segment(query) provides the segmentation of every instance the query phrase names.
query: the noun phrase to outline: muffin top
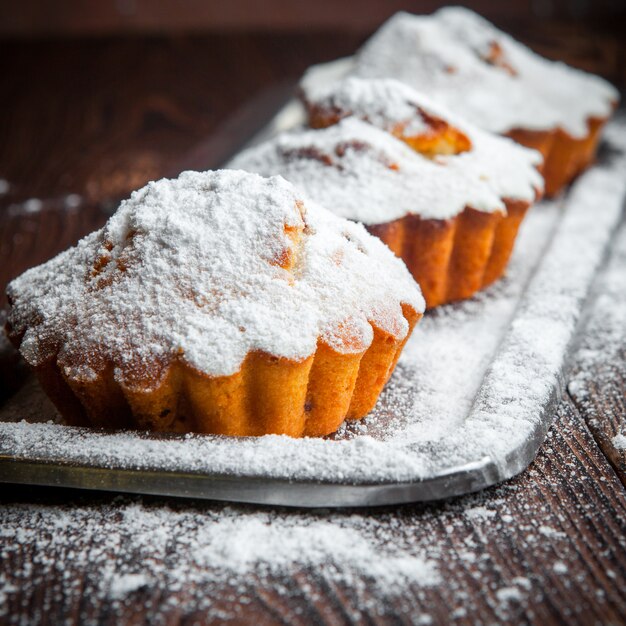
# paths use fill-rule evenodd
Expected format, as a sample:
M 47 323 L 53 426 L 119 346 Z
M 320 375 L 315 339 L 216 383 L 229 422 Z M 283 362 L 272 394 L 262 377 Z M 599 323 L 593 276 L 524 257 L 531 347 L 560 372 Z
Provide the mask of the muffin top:
M 448 219 L 460 213 L 468 206 L 484 212 L 505 211 L 504 199 L 533 201 L 544 184 L 536 167 L 542 162 L 539 153 L 460 121 L 407 86 L 395 80 L 367 80 L 351 78 L 331 85 L 308 103 L 319 126 L 334 124 L 321 130 L 299 130 L 280 134 L 273 139 L 243 152 L 233 160 L 232 166 L 269 175 L 278 173 L 308 192 L 310 196 L 340 216 L 370 224 L 385 223 L 413 213 L 427 219 Z
M 459 153 L 471 149 L 471 142 L 462 129 L 463 122 L 444 107 L 436 105 L 432 100 L 396 79 L 366 79 L 355 77 L 347 77 L 342 79 L 331 81 L 320 87 L 312 97 L 304 100 L 309 113 L 309 121 L 313 127 L 323 127 L 352 115 L 390 132 L 399 137 L 427 137 L 453 130 L 455 136 L 450 138 L 454 144 L 435 152 Z
M 11 307 L 8 323 L 10 334 L 28 362 L 36 366 L 56 357 L 67 377 L 90 381 L 109 366 L 122 384 L 147 388 L 158 382 L 172 360 L 179 359 L 213 377 L 237 372 L 248 352 L 258 351 L 299 361 L 314 353 L 319 339 L 341 352 L 362 351 L 373 339 L 372 323 L 402 339 L 409 330 L 400 305 L 406 304 L 421 313 L 425 301 L 403 263 L 361 226 L 339 218 L 304 197 L 282 177 L 265 178 L 245 172 L 224 170 L 203 172 L 185 172 L 176 179 L 151 182 L 122 203 L 106 225 L 45 264 L 27 271 L 8 285 Z
M 459 7 L 448 7 L 428 16 L 418 16 L 400 12 L 388 20 L 364 45 L 347 71 L 352 75 L 367 78 L 395 78 L 429 95 L 439 103 L 455 110 L 464 118 L 485 129 L 498 133 L 506 133 L 515 129 L 546 130 L 560 127 L 576 138 L 584 137 L 588 133 L 587 120 L 591 117 L 607 118 L 620 97 L 616 89 L 599 77 L 541 57 L 472 11 Z M 317 69 L 313 68 L 304 77 L 302 87 L 308 98 L 315 99 L 320 83 Z
M 498 197 L 531 201 L 543 188 L 543 180 L 536 169 L 543 162 L 540 154 L 509 140 L 485 131 L 461 119 L 423 94 L 394 79 L 365 79 L 350 77 L 330 84 L 319 92 L 317 99 L 307 102 L 311 119 L 316 126 L 326 126 L 346 117 L 354 116 L 390 133 L 407 144 L 417 153 L 447 166 L 453 166 L 456 172 L 467 177 L 477 177 L 488 184 Z

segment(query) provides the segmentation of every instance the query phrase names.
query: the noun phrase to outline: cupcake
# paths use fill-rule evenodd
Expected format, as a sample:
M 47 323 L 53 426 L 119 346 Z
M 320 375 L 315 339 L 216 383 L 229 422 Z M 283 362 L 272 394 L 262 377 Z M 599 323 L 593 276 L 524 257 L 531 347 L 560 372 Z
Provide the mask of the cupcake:
M 460 7 L 448 7 L 426 17 L 399 12 L 382 26 L 359 51 L 352 63 L 345 64 L 341 72 L 364 78 L 395 78 L 430 96 L 437 103 L 445 106 L 480 128 L 510 137 L 521 144 L 539 150 L 544 157 L 545 190 L 548 195 L 555 194 L 593 161 L 602 128 L 617 104 L 619 97 L 617 90 L 601 78 L 541 57 L 473 12 Z M 319 88 L 327 85 L 328 73 L 314 67 L 303 77 L 302 88 L 305 99 L 317 100 Z
M 7 325 L 9 337 L 38 376 L 42 386 L 69 423 L 107 427 L 242 435 L 285 434 L 293 436 L 324 435 L 335 431 L 344 419 L 360 419 L 372 409 L 424 307 L 422 295 L 403 263 L 361 226 L 339 218 L 309 200 L 281 177 L 267 178 L 239 171 L 184 172 L 178 179 L 152 182 L 123 202 L 104 227 L 45 264 L 28 271 L 10 283 L 7 291 L 11 307 Z
M 514 244 L 518 228 L 528 208 L 541 192 L 542 180 L 537 168 L 541 163 L 541 154 L 520 146 L 509 139 L 490 134 L 459 120 L 407 86 L 394 80 L 366 80 L 353 78 L 333 84 L 308 103 L 311 125 L 322 130 L 299 130 L 281 134 L 267 142 L 243 152 L 231 162 L 233 166 L 267 175 L 279 173 L 336 214 L 362 223 L 385 242 L 404 261 L 421 287 L 428 307 L 467 298 L 502 275 Z

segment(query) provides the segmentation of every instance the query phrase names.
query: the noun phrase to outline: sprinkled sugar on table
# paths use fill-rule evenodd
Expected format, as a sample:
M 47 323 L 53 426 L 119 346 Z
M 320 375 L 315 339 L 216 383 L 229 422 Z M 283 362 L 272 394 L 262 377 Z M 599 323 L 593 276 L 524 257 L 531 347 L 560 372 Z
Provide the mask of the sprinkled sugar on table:
M 436 505 L 416 505 L 351 512 L 272 509 L 24 487 L 3 487 L 4 506 L 0 510 L 0 622 L 161 623 L 254 622 L 261 623 L 396 623 L 403 619 L 408 623 L 622 623 L 625 619 L 626 508 L 623 437 L 626 364 L 626 230 L 620 228 L 608 264 L 596 280 L 594 302 L 566 379 L 568 392 L 558 408 L 556 420 L 535 462 L 519 477 L 487 492 Z M 43 260 L 103 222 L 107 211 L 83 195 L 60 194 L 50 198 L 7 197 L 0 221 L 2 283 L 38 258 Z M 189 157 L 222 160 L 225 141 L 219 133 Z M 264 107 L 277 106 L 268 95 L 252 117 L 258 121 Z M 243 111 L 232 127 L 243 128 L 252 121 Z M 150 178 L 164 165 L 143 161 Z M 110 186 L 136 185 L 111 175 Z M 337 44 L 336 55 L 353 50 L 353 44 Z

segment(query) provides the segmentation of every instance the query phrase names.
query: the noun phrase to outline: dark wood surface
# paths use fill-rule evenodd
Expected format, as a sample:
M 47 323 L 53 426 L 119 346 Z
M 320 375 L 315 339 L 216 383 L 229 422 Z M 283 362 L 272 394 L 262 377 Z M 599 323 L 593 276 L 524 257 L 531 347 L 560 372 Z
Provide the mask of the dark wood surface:
M 276 32 L 323 30 L 339 30 L 359 33 L 372 30 L 397 11 L 404 10 L 416 13 L 430 13 L 447 4 L 444 0 L 321 0 L 315 2 L 294 2 L 290 0 L 188 0 L 102 0 L 95 3 L 90 0 L 22 0 L 18 3 L 10 0 L 0 0 L 0 36 L 25 37 L 58 36 L 88 36 L 127 33 L 149 33 L 238 32 L 255 29 Z M 520 21 L 537 24 L 542 20 L 558 20 L 597 26 L 606 34 L 617 34 L 626 17 L 626 6 L 617 1 L 573 2 L 569 0 L 509 0 L 505 2 L 490 0 L 466 0 L 461 3 L 511 31 L 519 27 Z
M 280 581 L 250 579 L 244 603 L 238 589 L 224 583 L 184 592 L 157 584 L 134 593 L 123 603 L 94 592 L 106 567 L 140 566 L 155 558 L 170 564 L 181 556 L 176 545 L 150 559 L 124 551 L 89 561 L 75 556 L 94 554 L 100 538 L 93 525 L 67 529 L 74 546 L 28 533 L 34 504 L 43 512 L 65 514 L 82 507 L 115 520 L 116 513 L 133 506 L 205 516 L 225 510 L 220 504 L 18 487 L 3 489 L 0 531 L 0 623 L 192 624 L 221 622 L 225 614 L 240 623 L 283 624 L 413 623 L 434 624 L 626 624 L 626 476 L 623 453 L 611 443 L 615 434 L 625 432 L 626 322 L 598 318 L 589 319 L 589 329 L 570 375 L 585 379 L 562 402 L 548 441 L 531 467 L 515 479 L 484 494 L 438 504 L 333 513 L 338 521 L 351 515 L 367 521 L 386 543 L 427 551 L 437 563 L 443 582 L 429 587 L 406 586 L 395 598 L 381 597 L 366 576 L 356 584 L 328 583 L 320 571 L 304 569 Z M 104 222 L 116 199 L 150 179 L 169 173 L 183 165 L 216 165 L 261 122 L 286 92 L 281 87 L 245 106 L 268 85 L 288 83 L 310 64 L 352 52 L 361 36 L 295 34 L 218 36 L 171 39 L 0 43 L 0 103 L 0 177 L 10 182 L 10 192 L 0 198 L 0 289 L 19 272 L 52 256 Z M 585 56 L 585 64 L 613 74 L 621 48 L 599 47 Z M 565 34 L 560 48 L 543 32 L 544 47 L 571 59 L 582 52 Z M 281 510 L 275 514 L 297 522 L 329 514 Z M 602 344 L 607 335 L 591 329 L 610 322 L 616 325 L 611 347 Z M 203 610 L 202 595 L 213 598 L 212 610 Z M 25 510 L 22 522 L 6 513 Z M 245 516 L 253 507 L 234 507 Z M 26 201 L 40 198 L 41 206 Z M 468 545 L 475 557 L 467 559 Z

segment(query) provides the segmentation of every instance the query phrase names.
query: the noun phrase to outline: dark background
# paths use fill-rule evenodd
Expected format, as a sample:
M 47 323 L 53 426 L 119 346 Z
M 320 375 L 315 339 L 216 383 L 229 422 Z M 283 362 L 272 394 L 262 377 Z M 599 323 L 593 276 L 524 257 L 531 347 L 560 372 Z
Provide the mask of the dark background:
M 359 34 L 371 32 L 378 24 L 400 9 L 427 14 L 446 4 L 438 0 L 244 0 L 67 0 L 50 1 L 34 0 L 4 1 L 0 2 L 0 34 L 13 37 L 62 36 L 85 36 L 154 34 L 259 31 L 281 32 L 304 31 L 348 31 Z M 623 21 L 626 4 L 621 0 L 472 0 L 453 4 L 462 4 L 497 22 L 512 24 L 519 21 L 530 23 L 551 20 L 586 23 L 592 20 L 600 24 L 617 26 L 615 20 L 619 17 Z
M 229 0 L 119 0 L 1 1 L 0 9 L 0 177 L 9 182 L 9 192 L 0 196 L 0 209 L 35 197 L 46 201 L 70 193 L 95 202 L 123 196 L 146 181 L 176 171 L 181 159 L 220 128 L 232 113 L 271 85 L 293 83 L 308 65 L 352 53 L 379 24 L 399 9 L 426 14 L 445 4 L 437 1 L 355 0 Z M 499 1 L 477 0 L 465 3 L 546 56 L 600 73 L 622 87 L 626 84 L 626 2 L 622 0 L 521 0 Z M 266 103 L 266 116 L 275 104 Z

